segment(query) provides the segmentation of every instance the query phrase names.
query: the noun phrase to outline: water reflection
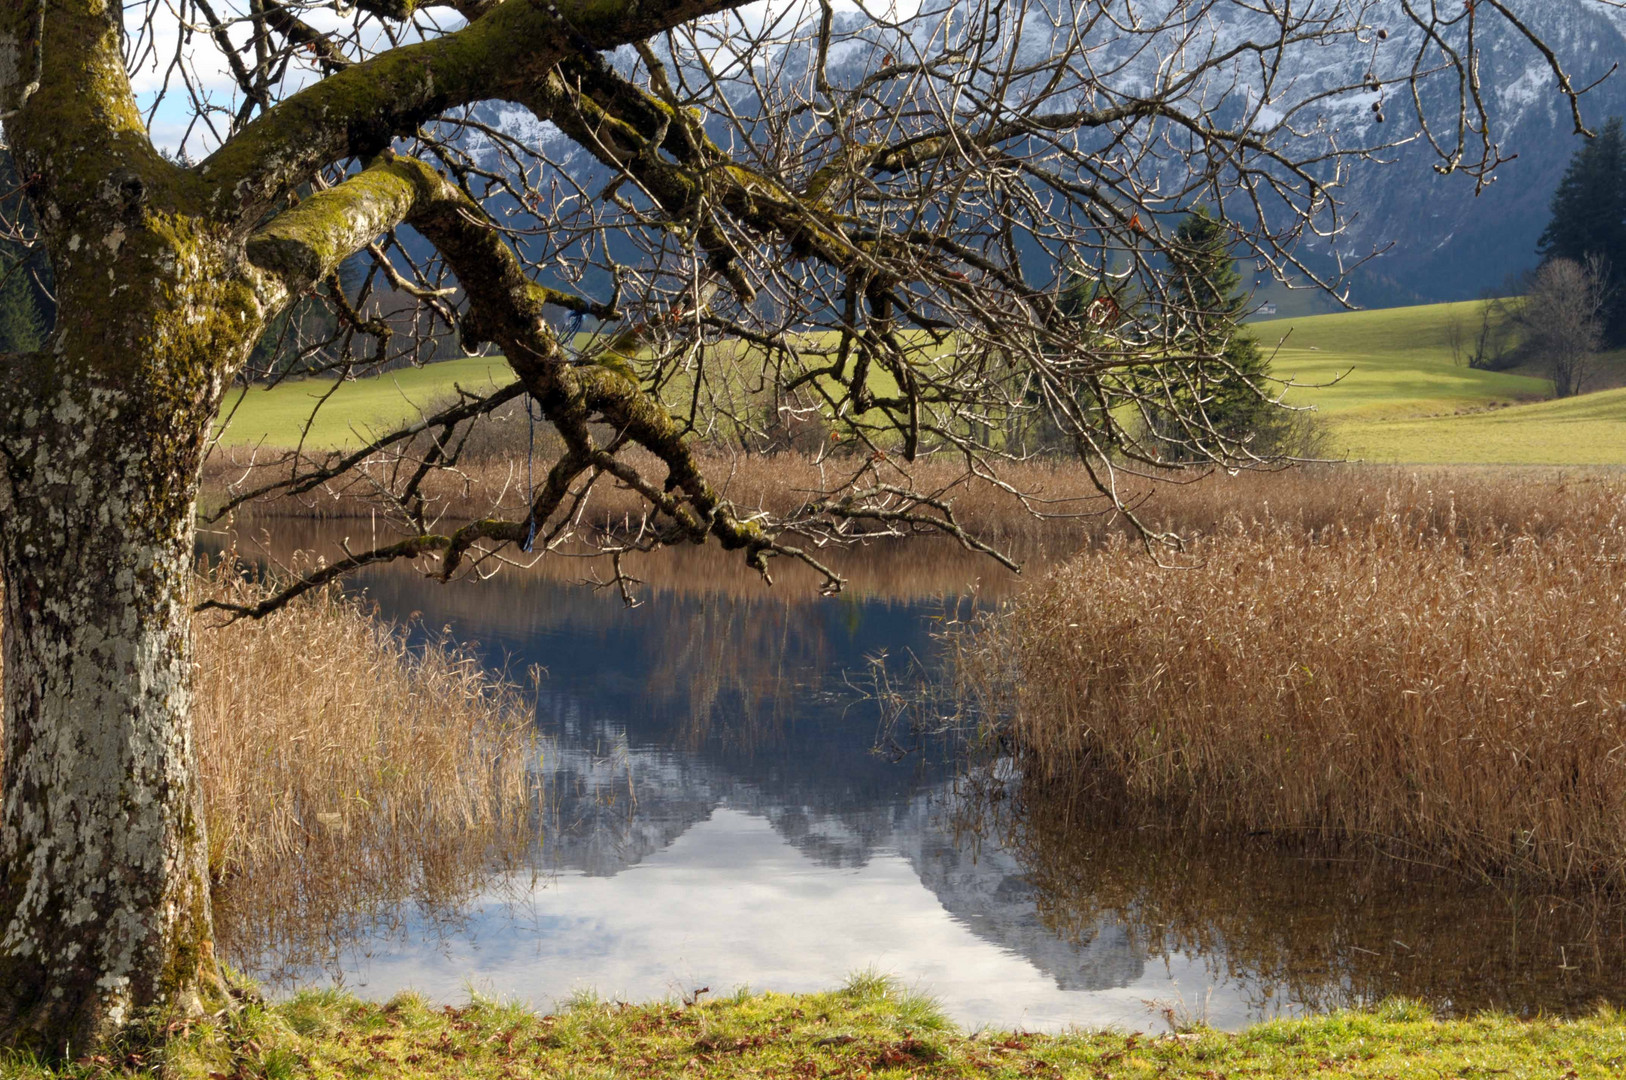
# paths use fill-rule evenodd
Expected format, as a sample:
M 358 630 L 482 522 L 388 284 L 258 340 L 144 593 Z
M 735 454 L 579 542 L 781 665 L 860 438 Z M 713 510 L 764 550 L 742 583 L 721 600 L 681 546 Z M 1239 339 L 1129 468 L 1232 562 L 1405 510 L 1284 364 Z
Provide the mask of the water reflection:
M 1104 807 L 1059 793 L 1030 791 L 1016 796 L 1022 805 L 973 814 L 973 828 L 995 828 L 1026 867 L 1041 917 L 1048 928 L 1064 939 L 1085 940 L 1105 922 L 1127 927 L 1133 949 L 1149 958 L 1202 955 L 1210 978 L 1250 985 L 1261 995 L 1249 1007 L 1266 1013 L 1286 1003 L 1319 1011 L 1372 1003 L 1396 995 L 1422 999 L 1440 1011 L 1462 1015 L 1489 1008 L 1519 1014 L 1586 1012 L 1602 1001 L 1619 1003 L 1626 994 L 1626 910 L 1605 898 L 1534 894 L 1512 882 L 1472 882 L 1450 873 L 1359 850 L 1340 857 L 1287 854 L 1265 839 L 1227 839 L 1184 832 L 1119 826 Z
M 409 987 L 452 1001 L 474 987 L 546 1006 L 582 987 L 635 1000 L 745 984 L 783 990 L 828 988 L 858 968 L 875 967 L 935 995 L 962 1024 L 1050 1028 L 1079 1024 L 1156 1028 L 1161 1003 L 1229 1027 L 1274 1014 L 1410 993 L 1446 1008 L 1583 1009 L 1600 997 L 1622 1002 L 1622 927 L 1564 908 L 1405 877 L 1373 863 L 1304 863 L 1257 846 L 1237 849 L 1118 830 L 1059 800 L 1024 799 L 1028 813 L 1014 814 L 1005 784 L 966 786 L 941 738 L 900 762 L 875 752 L 879 712 L 852 689 L 873 656 L 932 658 L 938 622 L 1015 588 L 1001 570 L 955 549 L 912 547 L 900 554 L 872 548 L 847 561 L 855 588 L 846 598 L 819 599 L 810 576 L 767 590 L 726 556 L 693 553 L 628 569 L 646 580 L 640 608 L 625 610 L 617 595 L 579 587 L 590 565 L 553 561 L 482 584 L 440 585 L 399 567 L 357 579 L 388 616 L 473 642 L 488 663 L 518 673 L 541 668 L 536 709 L 544 782 L 539 845 L 438 898 L 389 905 L 298 950 L 246 920 L 235 940 L 278 941 L 280 949 L 234 952 L 257 971 L 308 983 L 337 979 L 372 997 Z M 325 538 L 288 528 L 266 537 L 275 558 Z M 226 921 L 256 910 L 252 897 L 223 904 Z

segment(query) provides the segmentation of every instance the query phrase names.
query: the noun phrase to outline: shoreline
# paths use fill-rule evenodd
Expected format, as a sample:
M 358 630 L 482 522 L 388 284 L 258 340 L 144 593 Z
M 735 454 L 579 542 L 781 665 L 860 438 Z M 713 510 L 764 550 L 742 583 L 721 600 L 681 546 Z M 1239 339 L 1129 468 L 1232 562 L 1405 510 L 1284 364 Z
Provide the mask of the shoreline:
M 1173 1031 L 1159 1035 L 1120 1031 L 1081 1031 L 1057 1035 L 957 1029 L 926 999 L 875 975 L 857 975 L 836 992 L 796 995 L 740 991 L 720 998 L 632 1005 L 580 996 L 550 1015 L 478 998 L 461 1007 L 436 1006 L 410 994 L 374 1005 L 335 991 L 309 991 L 279 1005 L 245 1004 L 239 1011 L 194 1023 L 154 1047 L 125 1050 L 122 1062 L 99 1056 L 54 1069 L 21 1058 L 0 1059 L 2 1080 L 52 1080 L 96 1076 L 399 1078 L 499 1078 L 529 1076 L 809 1080 L 816 1077 L 953 1077 L 1205 1080 L 1221 1077 L 1295 1078 L 1314 1076 L 1413 1078 L 1474 1075 L 1617 1077 L 1626 1061 L 1626 1016 L 1603 1005 L 1592 1017 L 1566 1021 L 1483 1015 L 1464 1020 L 1436 1020 L 1419 1004 L 1396 999 L 1367 1010 L 1264 1022 L 1227 1034 L 1170 1008 Z

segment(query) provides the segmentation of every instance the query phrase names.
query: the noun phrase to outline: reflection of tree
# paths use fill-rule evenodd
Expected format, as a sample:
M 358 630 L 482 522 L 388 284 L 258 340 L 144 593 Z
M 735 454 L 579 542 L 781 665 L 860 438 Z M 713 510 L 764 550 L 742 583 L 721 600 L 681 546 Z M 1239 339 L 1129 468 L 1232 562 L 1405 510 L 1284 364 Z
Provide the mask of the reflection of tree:
M 1327 1010 L 1399 995 L 1418 998 L 1456 1015 L 1489 1008 L 1517 1013 L 1587 1011 L 1600 1000 L 1626 1001 L 1626 907 L 1562 900 L 1486 885 L 1375 855 L 1328 858 L 1284 856 L 1278 842 L 1251 844 L 1190 832 L 1136 828 L 1113 820 L 1102 804 L 1029 789 L 1018 798 L 1016 810 L 990 815 L 976 824 L 997 827 L 1028 869 L 1040 915 L 1057 934 L 1084 941 L 1103 923 L 1121 922 L 1151 958 L 1183 953 L 1204 956 L 1215 974 L 1258 986 L 1263 997 Z
M 826 671 L 829 652 L 821 624 L 815 620 L 798 619 L 794 606 L 785 602 L 746 605 L 726 598 L 707 597 L 695 604 L 677 624 L 676 648 L 661 651 L 649 674 L 648 691 L 652 697 L 686 690 L 686 705 L 678 745 L 693 750 L 712 738 L 722 738 L 743 754 L 783 740 L 783 725 L 790 719 L 799 691 L 808 689 L 807 674 Z

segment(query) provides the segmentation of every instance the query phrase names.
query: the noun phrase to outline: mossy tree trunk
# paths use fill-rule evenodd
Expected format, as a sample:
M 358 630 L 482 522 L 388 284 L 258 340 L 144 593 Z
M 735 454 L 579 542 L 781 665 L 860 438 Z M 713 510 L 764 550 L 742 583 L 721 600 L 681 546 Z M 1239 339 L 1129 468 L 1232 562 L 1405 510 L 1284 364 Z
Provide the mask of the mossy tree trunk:
M 6 522 L 0 549 L 5 575 L 5 767 L 0 896 L 0 1039 L 48 1051 L 92 1048 L 147 1010 L 197 1009 L 218 981 L 213 962 L 201 794 L 189 715 L 191 667 L 186 610 L 192 538 L 190 502 L 200 430 L 190 417 L 163 414 L 109 381 L 84 371 L 37 386 L 32 406 L 39 411 L 27 452 L 9 459 L 0 508 Z
M 195 495 L 204 443 L 228 368 L 246 352 L 258 323 L 255 307 L 243 305 L 206 239 L 177 240 L 176 217 L 145 209 L 94 235 L 122 235 L 121 243 L 65 244 L 57 268 L 62 313 L 48 352 L 10 358 L 0 394 L 6 420 L 0 489 L 0 566 L 4 573 L 4 803 L 0 845 L 0 1039 L 50 1052 L 93 1047 L 148 1011 L 195 1010 L 219 988 L 213 956 L 201 794 L 190 719 L 189 593 Z
M 118 7 L 99 0 L 47 4 L 38 23 L 34 4 L 9 5 L 0 16 L 0 111 L 53 267 L 59 303 L 56 326 L 40 352 L 0 357 L 0 569 L 4 576 L 4 762 L 0 857 L 0 1041 L 52 1054 L 87 1052 L 145 1017 L 201 1008 L 221 992 L 213 952 L 200 781 L 191 724 L 190 581 L 194 504 L 204 444 L 225 383 L 253 343 L 266 314 L 231 232 L 203 215 L 200 184 L 154 151 L 130 96 L 119 46 Z
M 266 111 L 197 167 L 182 168 L 157 153 L 131 90 L 121 47 L 122 6 L 107 0 L 19 0 L 0 5 L 0 121 L 51 265 L 59 303 L 56 325 L 38 352 L 0 356 L 0 568 L 4 589 L 4 783 L 0 833 L 0 1042 L 56 1055 L 93 1050 L 138 1022 L 205 1007 L 222 992 L 213 951 L 199 771 L 191 723 L 190 580 L 194 506 L 204 448 L 223 391 L 268 322 L 445 181 L 425 175 L 372 172 L 307 203 L 292 227 L 266 233 L 320 168 L 355 157 L 371 158 L 442 110 L 536 86 L 569 50 L 615 48 L 740 0 L 580 0 L 571 4 L 475 4 L 482 16 L 459 32 L 355 64 Z M 557 363 L 557 347 L 531 312 L 521 322 Z
M 145 1015 L 197 1010 L 220 992 L 212 945 L 201 792 L 191 724 L 190 586 L 194 501 L 205 440 L 228 373 L 246 354 L 260 325 L 261 311 L 208 230 L 175 209 L 161 162 L 148 162 L 103 197 L 77 202 L 69 226 L 50 242 L 59 290 L 59 322 L 44 352 L 7 358 L 1 391 L 0 566 L 4 574 L 4 801 L 0 834 L 0 1040 L 52 1053 L 93 1048 Z

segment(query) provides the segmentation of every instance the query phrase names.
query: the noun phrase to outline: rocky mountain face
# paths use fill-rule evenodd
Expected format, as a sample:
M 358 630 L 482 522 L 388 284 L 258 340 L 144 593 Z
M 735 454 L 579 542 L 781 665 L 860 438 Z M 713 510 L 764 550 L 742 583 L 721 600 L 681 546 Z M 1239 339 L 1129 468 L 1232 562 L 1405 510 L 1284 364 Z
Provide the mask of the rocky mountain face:
M 1472 298 L 1535 266 L 1536 242 L 1549 217 L 1549 200 L 1579 142 L 1568 98 L 1559 93 L 1548 63 L 1519 28 L 1492 14 L 1481 13 L 1475 25 L 1479 80 L 1499 157 L 1506 159 L 1478 191 L 1472 177 L 1439 173 L 1440 156 L 1421 131 L 1405 85 L 1392 85 L 1382 93 L 1325 93 L 1358 81 L 1364 72 L 1401 80 L 1415 68 L 1424 33 L 1407 19 L 1398 0 L 1348 5 L 1317 0 L 1288 10 L 1362 11 L 1365 24 L 1386 34 L 1333 35 L 1318 43 L 1302 42 L 1287 51 L 1271 85 L 1270 104 L 1315 103 L 1287 119 L 1313 154 L 1335 142 L 1341 147 L 1392 145 L 1369 160 L 1352 162 L 1337 197 L 1344 228 L 1334 240 L 1308 238 L 1299 253 L 1318 268 L 1331 264 L 1334 247 L 1345 265 L 1361 264 L 1348 278 L 1353 302 L 1366 307 Z M 1170 56 L 1222 54 L 1246 41 L 1269 42 L 1277 31 L 1267 3 L 1200 4 L 1201 18 L 1183 22 L 1181 2 L 1149 0 L 1132 5 L 1145 25 L 1167 18 L 1170 44 L 1153 44 L 1103 25 L 1093 63 L 1109 93 L 1134 94 Z M 1557 54 L 1575 86 L 1592 88 L 1582 97 L 1582 119 L 1596 131 L 1609 116 L 1626 113 L 1626 72 L 1611 72 L 1626 55 L 1626 11 L 1603 0 L 1524 0 L 1511 6 L 1525 28 Z M 1272 107 L 1258 107 L 1257 73 L 1242 64 L 1220 70 L 1202 92 L 1220 120 L 1265 130 L 1283 116 Z M 1456 140 L 1459 95 L 1454 73 L 1443 72 L 1422 81 L 1421 102 L 1436 140 L 1448 146 Z M 891 46 L 871 29 L 850 24 L 849 37 L 831 68 L 832 83 L 853 85 L 880 65 L 876 57 Z M 1041 65 L 1047 43 L 1030 26 L 1023 59 Z M 1450 47 L 1465 52 L 1467 21 L 1461 19 L 1443 35 Z M 791 79 L 809 63 L 792 49 L 779 69 Z M 1174 172 L 1189 164 L 1171 154 L 1162 167 Z M 1422 50 L 1426 66 L 1440 63 L 1437 50 Z M 1169 189 L 1179 189 L 1183 178 L 1170 176 Z
M 1549 218 L 1549 201 L 1579 143 L 1568 101 L 1556 91 L 1553 77 L 1542 58 L 1506 24 L 1483 21 L 1491 29 L 1482 42 L 1481 76 L 1504 156 L 1511 156 L 1479 194 L 1466 177 L 1438 175 L 1430 152 L 1421 143 L 1402 148 L 1389 163 L 1356 166 L 1341 199 L 1352 220 L 1339 245 L 1348 256 L 1384 249 L 1355 280 L 1355 301 L 1369 305 L 1471 298 L 1536 265 L 1536 243 Z M 1523 6 L 1531 28 L 1552 46 L 1579 87 L 1604 77 L 1626 54 L 1626 13 L 1588 0 L 1545 0 Z M 1626 73 L 1616 72 L 1583 97 L 1583 118 L 1594 131 L 1610 116 L 1626 113 Z M 1372 125 L 1369 112 L 1359 121 Z
M 1558 92 L 1547 62 L 1514 25 L 1487 13 L 1476 22 L 1480 83 L 1502 164 L 1479 190 L 1470 176 L 1439 174 L 1440 157 L 1418 130 L 1406 87 L 1321 96 L 1332 87 L 1359 82 L 1364 71 L 1389 79 L 1407 74 L 1417 58 L 1421 32 L 1406 21 L 1398 0 L 1372 0 L 1354 5 L 1315 0 L 1308 6 L 1365 11 L 1366 24 L 1392 31 L 1379 43 L 1371 33 L 1293 46 L 1273 80 L 1270 102 L 1315 102 L 1289 121 L 1315 148 L 1389 145 L 1370 160 L 1352 162 L 1336 196 L 1345 228 L 1333 239 L 1308 237 L 1298 252 L 1317 269 L 1330 267 L 1335 253 L 1345 265 L 1361 264 L 1348 278 L 1353 303 L 1371 307 L 1472 298 L 1535 266 L 1535 244 L 1548 219 L 1551 196 L 1579 142 L 1568 100 Z M 1583 119 L 1595 131 L 1611 115 L 1626 114 L 1626 72 L 1610 72 L 1626 55 L 1626 11 L 1603 0 L 1522 0 L 1512 6 L 1527 29 L 1552 48 L 1577 87 L 1592 87 L 1582 98 Z M 884 29 L 854 13 L 838 16 L 827 76 L 835 86 L 857 86 L 894 55 L 905 29 Z M 1202 20 L 1176 26 L 1176 34 L 1193 53 L 1222 52 L 1245 40 L 1269 41 L 1269 5 L 1238 2 L 1205 7 Z M 1144 39 L 1091 41 L 1108 100 L 1148 84 L 1149 66 L 1167 62 L 1172 49 L 1148 48 Z M 589 191 L 600 189 L 611 177 L 586 154 L 517 109 L 498 106 L 492 120 L 527 139 L 550 143 L 547 157 Z M 1240 66 L 1215 78 L 1227 84 L 1203 90 L 1222 122 L 1241 120 L 1262 131 L 1281 118 L 1271 107 L 1254 111 L 1259 99 L 1248 71 Z M 1455 142 L 1457 83 L 1448 71 L 1423 83 L 1422 104 L 1438 141 Z M 713 132 L 719 142 L 761 165 L 774 157 L 753 143 L 751 116 L 759 111 L 757 92 L 742 84 L 734 104 L 745 125 Z M 807 82 L 813 65 L 810 35 L 804 35 L 758 70 L 786 83 Z M 1164 10 L 1179 12 L 1177 0 L 1138 0 L 1133 6 L 1149 24 Z M 1050 43 L 1030 27 L 1021 48 L 1024 60 L 1040 62 Z M 1464 45 L 1466 21 L 1459 21 L 1446 38 L 1455 49 Z M 1190 163 L 1169 154 L 1159 169 L 1180 170 Z M 603 275 L 590 270 L 581 286 L 594 293 Z M 1120 65 L 1109 61 L 1115 48 L 1135 57 Z M 1070 95 L 1056 96 L 1057 111 L 1073 105 Z M 786 175 L 793 186 L 807 177 Z

